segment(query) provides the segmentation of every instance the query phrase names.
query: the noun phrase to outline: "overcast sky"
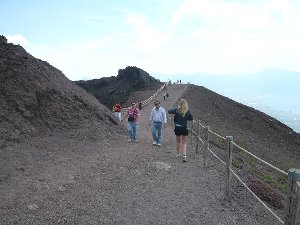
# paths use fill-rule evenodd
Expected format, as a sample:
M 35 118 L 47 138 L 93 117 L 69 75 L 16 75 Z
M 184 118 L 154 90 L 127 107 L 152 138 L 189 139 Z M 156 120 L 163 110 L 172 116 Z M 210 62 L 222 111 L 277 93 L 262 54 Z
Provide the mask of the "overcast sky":
M 127 66 L 136 66 L 150 73 L 151 76 L 158 77 L 163 74 L 170 76 L 175 73 L 191 74 L 195 73 L 226 74 L 238 74 L 252 73 L 271 68 L 276 68 L 300 72 L 300 0 L 145 0 L 87 0 L 83 1 L 67 0 L 0 0 L 0 33 L 6 36 L 9 42 L 22 45 L 29 53 L 38 58 L 46 61 L 61 70 L 70 80 L 90 79 L 117 75 L 119 69 L 123 69 Z

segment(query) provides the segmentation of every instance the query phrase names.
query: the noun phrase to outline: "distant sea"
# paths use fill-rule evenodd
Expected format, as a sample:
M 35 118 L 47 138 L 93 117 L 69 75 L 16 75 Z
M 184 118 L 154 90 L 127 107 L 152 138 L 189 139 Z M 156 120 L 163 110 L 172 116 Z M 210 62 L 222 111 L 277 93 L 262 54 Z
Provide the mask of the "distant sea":
M 297 96 L 285 96 L 277 94 L 268 94 L 259 92 L 255 92 L 251 93 L 251 91 L 247 92 L 246 90 L 242 91 L 236 90 L 217 89 L 206 87 L 220 94 L 243 104 L 261 111 L 285 124 L 294 130 L 295 132 L 300 133 L 300 111 L 298 107 L 300 105 L 295 105 L 298 99 L 299 103 L 300 96 L 296 97 Z
M 266 70 L 259 73 L 253 74 L 220 75 L 201 74 L 183 75 L 178 74 L 171 76 L 170 81 L 175 82 L 178 80 L 182 80 L 182 82 L 188 82 L 196 85 L 203 86 L 219 94 L 227 97 L 233 100 L 254 108 L 265 113 L 292 128 L 295 132 L 300 133 L 300 72 L 295 72 L 274 69 L 270 70 Z

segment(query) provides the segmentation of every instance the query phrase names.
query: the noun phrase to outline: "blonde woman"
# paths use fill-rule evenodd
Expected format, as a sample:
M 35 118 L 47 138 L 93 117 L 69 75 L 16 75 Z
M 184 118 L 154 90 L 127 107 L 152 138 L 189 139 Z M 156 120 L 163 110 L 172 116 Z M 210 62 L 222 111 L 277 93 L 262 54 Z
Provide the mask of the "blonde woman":
M 187 121 L 192 121 L 193 117 L 188 107 L 188 104 L 186 100 L 186 99 L 181 98 L 179 102 L 178 107 L 167 111 L 170 114 L 174 114 L 174 119 L 175 127 L 174 131 L 176 136 L 176 144 L 177 156 L 180 156 L 182 153 L 183 161 L 183 162 L 187 162 L 187 158 L 186 154 L 187 150 L 186 151 L 187 141 L 188 132 L 187 125 Z

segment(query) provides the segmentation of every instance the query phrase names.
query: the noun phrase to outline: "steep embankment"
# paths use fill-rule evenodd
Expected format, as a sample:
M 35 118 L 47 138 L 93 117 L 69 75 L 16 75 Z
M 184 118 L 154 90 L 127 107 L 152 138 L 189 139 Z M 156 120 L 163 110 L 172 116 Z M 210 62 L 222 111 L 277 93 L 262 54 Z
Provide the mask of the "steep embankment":
M 11 142 L 18 142 L 24 138 L 51 131 L 60 130 L 67 130 L 99 123 L 104 131 L 120 133 L 119 124 L 111 117 L 111 113 L 106 107 L 101 104 L 92 96 L 65 77 L 63 73 L 46 62 L 38 59 L 30 55 L 20 46 L 9 44 L 4 36 L 0 36 L 0 135 L 0 148 Z
M 234 136 L 234 141 L 256 155 L 286 170 L 292 167 L 300 168 L 300 154 L 299 149 L 300 139 L 299 134 L 295 133 L 292 129 L 275 119 L 255 109 L 236 102 L 226 97 L 220 95 L 203 87 L 194 85 L 190 85 L 184 95 L 184 96 L 188 101 L 195 117 L 199 119 L 213 131 L 223 136 L 230 135 Z

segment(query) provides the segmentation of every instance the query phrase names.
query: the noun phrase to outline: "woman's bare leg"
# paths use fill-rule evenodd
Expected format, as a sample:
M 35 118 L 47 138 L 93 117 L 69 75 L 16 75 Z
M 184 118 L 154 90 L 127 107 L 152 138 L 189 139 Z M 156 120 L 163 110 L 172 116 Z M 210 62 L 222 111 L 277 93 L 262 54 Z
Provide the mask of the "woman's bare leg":
M 176 136 L 176 145 L 177 155 L 180 155 L 182 151 L 181 136 Z
M 187 137 L 189 136 L 182 136 L 182 142 L 181 142 L 183 157 L 184 161 L 186 161 L 187 149 L 186 151 L 187 143 Z

